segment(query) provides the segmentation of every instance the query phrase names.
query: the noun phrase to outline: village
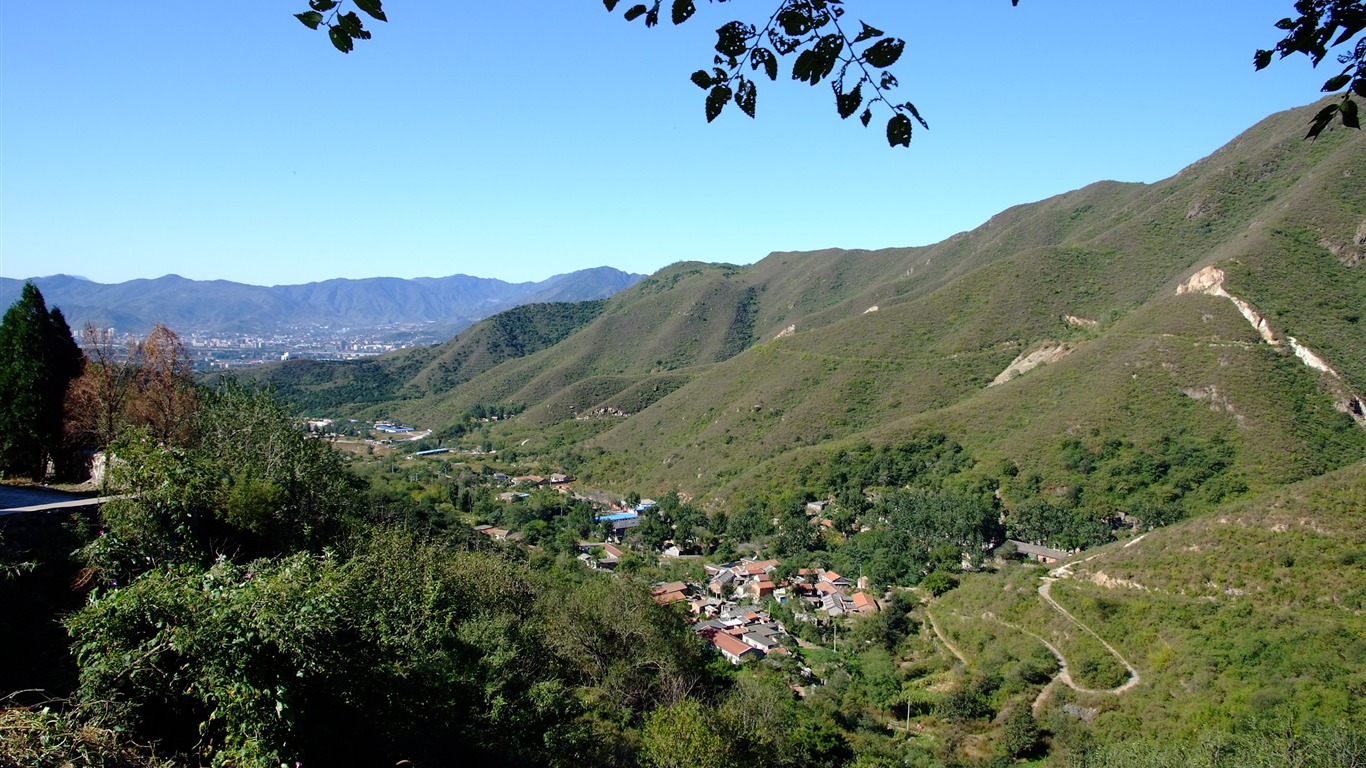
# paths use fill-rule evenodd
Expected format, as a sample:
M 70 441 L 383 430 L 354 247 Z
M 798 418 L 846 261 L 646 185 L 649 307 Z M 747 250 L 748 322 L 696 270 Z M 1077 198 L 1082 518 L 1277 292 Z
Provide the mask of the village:
M 492 506 L 475 515 L 474 531 L 493 541 L 538 551 L 543 545 L 515 523 L 527 516 L 517 511 L 537 494 L 551 493 L 591 508 L 591 529 L 596 538 L 573 541 L 574 557 L 589 569 L 615 573 L 623 562 L 633 561 L 632 573 L 644 566 L 655 573 L 678 571 L 680 577 L 652 583 L 653 601 L 662 605 L 676 605 L 694 631 L 722 657 L 736 666 L 750 660 L 791 658 L 798 647 L 809 649 L 832 641 L 838 647 L 840 634 L 860 619 L 883 611 L 903 589 L 875 583 L 865 575 L 851 577 L 820 567 L 794 567 L 755 547 L 741 553 L 718 550 L 716 554 L 740 554 L 720 562 L 671 528 L 660 546 L 646 545 L 633 531 L 667 519 L 656 500 L 583 487 L 567 471 L 541 474 L 511 474 L 485 466 L 478 483 Z M 415 447 L 432 432 L 383 420 L 362 426 L 372 429 L 371 444 L 392 447 L 405 442 Z M 832 536 L 858 533 L 858 528 L 838 532 L 827 500 L 806 501 L 803 512 L 813 534 Z M 1044 564 L 1067 558 L 1070 553 L 1027 542 L 1009 541 L 1008 546 L 1019 555 Z M 447 460 L 445 454 L 466 452 L 443 447 L 410 450 L 406 461 Z M 310 425 L 315 431 L 333 426 L 319 422 Z M 964 568 L 971 568 L 964 554 Z

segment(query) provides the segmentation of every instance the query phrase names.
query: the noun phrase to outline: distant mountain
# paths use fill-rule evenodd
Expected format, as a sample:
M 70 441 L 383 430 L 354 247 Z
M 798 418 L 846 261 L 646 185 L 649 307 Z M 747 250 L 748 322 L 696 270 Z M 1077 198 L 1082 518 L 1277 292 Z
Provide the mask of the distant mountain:
M 267 333 L 291 327 L 318 326 L 372 328 L 394 324 L 430 323 L 448 327 L 450 333 L 503 310 L 527 303 L 605 299 L 642 278 L 607 266 L 553 276 L 543 281 L 519 283 L 460 275 L 438 278 L 401 279 L 397 278 L 337 279 L 305 284 L 265 287 L 225 281 L 196 281 L 174 275 L 107 285 L 68 275 L 33 278 L 49 305 L 60 306 L 74 330 L 88 322 L 140 334 L 159 322 L 179 332 Z M 0 277 L 0 305 L 7 306 L 18 298 L 24 281 Z
M 676 490 L 717 502 L 800 485 L 825 455 L 867 442 L 880 445 L 929 429 L 943 432 L 985 458 L 1056 487 L 1075 486 L 1075 442 L 1157 453 L 1183 443 L 1231 447 L 1229 488 L 1269 488 L 1308 477 L 1366 457 L 1361 393 L 1366 392 L 1366 267 L 1361 266 L 1366 212 L 1356 181 L 1366 174 L 1366 133 L 1339 129 L 1303 142 L 1307 108 L 1272 116 L 1208 157 L 1156 184 L 1105 182 L 1002 212 L 980 227 L 929 247 L 774 254 L 749 267 L 691 262 L 672 265 L 593 307 L 538 318 L 539 304 L 514 317 L 490 319 L 437 348 L 408 350 L 368 362 L 368 374 L 342 363 L 293 376 L 288 365 L 260 373 L 282 384 L 305 381 L 295 402 L 419 423 L 439 430 L 471 405 L 520 404 L 525 413 L 502 426 L 508 443 L 530 453 L 572 435 L 586 457 L 575 472 L 597 482 Z M 1295 359 L 1297 346 L 1335 370 L 1322 376 Z M 376 374 L 387 380 L 382 388 L 363 382 Z

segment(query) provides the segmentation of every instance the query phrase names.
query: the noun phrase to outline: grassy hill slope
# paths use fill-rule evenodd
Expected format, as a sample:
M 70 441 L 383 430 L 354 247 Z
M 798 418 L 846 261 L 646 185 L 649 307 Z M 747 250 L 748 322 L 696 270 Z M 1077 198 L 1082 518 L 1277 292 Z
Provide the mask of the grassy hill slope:
M 1274 115 L 1170 179 L 1151 185 L 1104 182 L 999 213 L 979 228 L 925 248 L 773 254 L 750 267 L 688 262 L 671 265 L 589 311 L 541 307 L 497 317 L 440 346 L 378 361 L 365 411 L 441 428 L 472 405 L 524 404 L 522 415 L 493 429 L 494 437 L 531 453 L 578 444 L 575 472 L 604 484 L 677 490 L 718 503 L 802 486 L 811 465 L 845 446 L 894 440 L 928 429 L 946 433 L 979 456 L 981 477 L 1000 484 L 1008 503 L 1051 489 L 1121 503 L 1189 497 L 1214 476 L 1180 479 L 1168 466 L 1197 454 L 1209 459 L 1220 490 L 1205 491 L 1201 506 L 1330 470 L 1363 456 L 1363 432 L 1333 408 L 1333 390 L 1280 346 L 1267 345 L 1226 297 L 1176 293 L 1189 276 L 1212 264 L 1225 272 L 1225 288 L 1259 312 L 1276 338 L 1292 335 L 1338 370 L 1345 388 L 1366 391 L 1366 329 L 1358 316 L 1366 301 L 1366 274 L 1360 266 L 1366 198 L 1350 180 L 1366 172 L 1366 140 L 1359 131 L 1331 130 L 1312 143 L 1299 138 L 1313 106 Z M 1053 362 L 991 387 L 1007 367 L 1033 353 Z M 307 386 L 363 389 L 367 374 Z M 1145 476 L 1138 491 L 1099 476 Z
M 1080 694 L 1063 689 L 1052 692 L 1050 708 L 1069 702 L 1094 711 L 1093 732 L 1114 741 L 1156 731 L 1181 738 L 1274 714 L 1280 724 L 1345 715 L 1359 727 L 1366 726 L 1366 711 L 1359 706 L 1366 689 L 1366 464 L 1358 464 L 1223 507 L 1213 514 L 1148 533 L 1141 539 L 1091 552 L 1051 586 L 1051 597 L 1135 665 L 1142 682 L 1122 695 Z M 1097 685 L 1115 681 L 1113 658 L 1076 642 L 1087 634 L 1043 603 L 1036 592 L 1045 569 L 1016 565 L 997 573 L 973 576 L 931 608 L 961 648 L 974 651 L 968 665 L 1004 663 L 993 654 L 1029 659 L 1038 643 L 1000 620 L 1033 631 L 1078 654 L 1069 664 L 1092 658 L 1085 671 Z

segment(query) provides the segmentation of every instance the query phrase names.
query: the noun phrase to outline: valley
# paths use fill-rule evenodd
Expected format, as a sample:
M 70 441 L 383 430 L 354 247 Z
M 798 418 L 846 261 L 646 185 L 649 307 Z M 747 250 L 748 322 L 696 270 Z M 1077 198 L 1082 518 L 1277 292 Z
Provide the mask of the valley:
M 1366 135 L 1342 127 L 1302 140 L 1313 106 L 1271 116 L 1171 178 L 1151 184 L 1104 182 L 1001 212 L 979 227 L 928 247 L 774 253 L 750 266 L 683 261 L 598 296 L 527 303 L 489 314 L 444 341 L 349 361 L 286 359 L 174 390 L 194 394 L 193 435 L 151 435 L 132 409 L 118 448 L 122 497 L 94 518 L 16 528 L 9 605 L 50 634 L 59 602 L 70 642 L 41 673 L 105 710 L 99 716 L 169 753 L 230 765 L 347 758 L 532 765 L 1002 766 L 1279 765 L 1287 753 L 1322 767 L 1366 758 L 1366 532 L 1366 273 L 1361 265 L 1366 229 Z M 38 688 L 31 670 L 12 670 L 5 684 Z M 157 397 L 154 377 L 135 378 L 139 397 Z

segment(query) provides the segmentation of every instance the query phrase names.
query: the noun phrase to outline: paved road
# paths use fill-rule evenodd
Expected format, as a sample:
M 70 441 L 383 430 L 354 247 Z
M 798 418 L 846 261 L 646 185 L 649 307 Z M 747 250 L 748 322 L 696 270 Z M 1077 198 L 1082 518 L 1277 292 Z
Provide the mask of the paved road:
M 0 516 L 30 512 L 53 511 L 83 507 L 102 504 L 108 498 L 98 498 L 55 490 L 37 486 L 18 486 L 0 485 Z

